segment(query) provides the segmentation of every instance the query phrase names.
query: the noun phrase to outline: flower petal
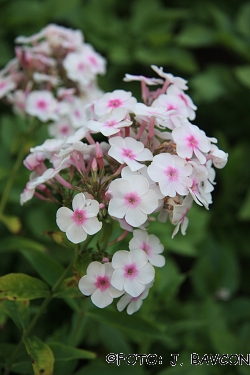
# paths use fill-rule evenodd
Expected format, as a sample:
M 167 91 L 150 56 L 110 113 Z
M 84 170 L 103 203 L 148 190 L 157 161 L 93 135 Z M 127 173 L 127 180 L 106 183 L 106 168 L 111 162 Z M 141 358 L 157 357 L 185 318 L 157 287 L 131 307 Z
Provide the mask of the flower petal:
M 97 307 L 102 308 L 103 308 L 111 304 L 113 300 L 113 299 L 110 295 L 107 290 L 103 291 L 99 290 L 101 289 L 96 289 L 94 293 L 91 295 L 91 299 L 94 305 L 95 304 Z
M 58 209 L 56 216 L 56 222 L 58 226 L 61 231 L 65 232 L 67 229 L 72 223 L 72 219 L 71 217 L 73 213 L 73 211 L 66 207 L 62 207 Z
M 96 286 L 94 285 L 95 281 L 95 278 L 91 276 L 87 275 L 84 275 L 79 281 L 78 287 L 82 294 L 89 296 L 90 295 L 96 290 Z
M 73 197 L 72 205 L 74 212 L 76 209 L 80 209 L 80 210 L 84 208 L 85 206 L 85 197 L 83 193 L 78 193 L 80 194 L 75 195 L 74 199 Z
M 77 244 L 85 240 L 87 236 L 86 232 L 79 226 L 78 226 L 74 223 L 73 223 L 67 228 L 66 233 L 66 235 L 69 240 L 75 244 Z

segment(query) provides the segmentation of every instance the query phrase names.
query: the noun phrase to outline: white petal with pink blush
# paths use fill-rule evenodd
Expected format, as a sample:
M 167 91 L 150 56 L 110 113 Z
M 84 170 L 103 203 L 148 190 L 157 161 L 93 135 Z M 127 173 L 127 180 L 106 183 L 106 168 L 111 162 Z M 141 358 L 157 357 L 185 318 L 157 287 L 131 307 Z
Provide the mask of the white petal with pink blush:
M 94 260 L 87 268 L 86 275 L 81 278 L 79 282 L 79 288 L 82 293 L 87 296 L 91 295 L 91 299 L 94 304 L 99 308 L 103 308 L 111 304 L 114 298 L 121 296 L 124 292 L 118 290 L 111 285 L 111 278 L 113 274 L 114 270 L 111 263 L 102 264 Z
M 156 193 L 151 189 L 149 189 L 149 184 L 146 178 L 139 176 L 130 176 L 125 179 L 122 178 L 112 181 L 109 187 L 109 191 L 111 192 L 112 196 L 109 203 L 108 211 L 110 215 L 120 219 L 124 218 L 129 225 L 136 227 L 138 227 L 146 222 L 148 215 L 158 208 L 158 198 Z
M 57 224 L 60 230 L 66 233 L 67 238 L 72 242 L 76 244 L 83 241 L 87 238 L 87 234 L 92 235 L 98 232 L 102 227 L 102 223 L 97 219 L 97 215 L 99 211 L 99 204 L 97 201 L 90 199 L 85 199 L 84 193 L 78 193 L 74 198 L 72 203 L 73 211 L 66 207 L 62 207 L 58 209 L 56 219 Z
M 124 290 L 133 297 L 138 297 L 145 289 L 146 284 L 150 283 L 154 279 L 155 271 L 152 265 L 148 261 L 147 256 L 143 250 L 136 250 L 132 252 L 121 250 L 114 253 L 112 261 L 112 265 L 115 270 L 113 275 L 111 279 L 111 284 L 119 290 Z

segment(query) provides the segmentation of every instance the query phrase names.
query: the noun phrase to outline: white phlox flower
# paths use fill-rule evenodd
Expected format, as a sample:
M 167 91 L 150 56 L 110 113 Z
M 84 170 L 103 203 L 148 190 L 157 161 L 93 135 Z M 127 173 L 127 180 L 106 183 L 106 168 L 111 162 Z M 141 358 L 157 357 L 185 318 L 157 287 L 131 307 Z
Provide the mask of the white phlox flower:
M 173 138 L 176 143 L 176 148 L 177 154 L 181 157 L 190 159 L 194 154 L 199 160 L 201 164 L 205 164 L 206 160 L 206 156 L 203 154 L 210 151 L 211 146 L 210 141 L 206 135 L 204 131 L 200 130 L 197 126 L 189 123 L 186 123 L 181 126 L 174 129 L 172 133 Z
M 153 160 L 153 156 L 152 152 L 148 149 L 144 147 L 143 143 L 134 139 L 130 137 L 123 138 L 119 136 L 116 136 L 109 139 L 109 142 L 111 146 L 110 150 L 107 153 L 121 164 L 125 163 L 129 166 L 132 171 L 136 171 L 144 166 L 144 165 L 138 162 L 143 161 Z
M 16 88 L 16 84 L 10 77 L 4 78 L 0 77 L 0 98 L 2 98 L 8 94 L 8 93 Z
M 60 230 L 66 233 L 67 238 L 72 242 L 76 244 L 82 242 L 87 238 L 87 234 L 92 235 L 98 232 L 102 227 L 102 223 L 97 219 L 97 215 L 99 211 L 99 204 L 96 200 L 86 199 L 84 193 L 79 193 L 73 198 L 72 205 L 73 211 L 66 207 L 62 207 L 58 209 L 56 218 L 56 222 Z
M 180 195 L 188 195 L 188 188 L 192 186 L 192 180 L 189 176 L 191 175 L 193 167 L 177 155 L 173 155 L 165 153 L 154 156 L 153 161 L 148 168 L 148 173 L 150 177 L 153 181 L 158 182 L 161 191 L 164 196 L 168 196 L 173 197 L 178 193 Z
M 137 101 L 136 100 L 132 95 L 131 92 L 129 92 L 122 90 L 116 90 L 114 91 L 109 93 L 105 93 L 99 100 L 97 100 L 94 106 L 95 113 L 99 116 L 101 116 L 109 112 L 113 109 L 121 107 L 125 107 L 128 110 L 133 110 L 133 108 Z
M 149 189 L 149 184 L 146 178 L 139 176 L 129 176 L 125 178 L 119 178 L 111 182 L 109 189 L 112 195 L 109 203 L 108 210 L 109 214 L 119 219 L 125 218 L 126 222 L 134 227 L 138 227 L 145 223 L 148 217 L 148 215 L 158 208 L 158 198 L 156 193 L 151 189 Z
M 79 282 L 79 288 L 82 293 L 87 296 L 91 295 L 91 299 L 94 305 L 100 308 L 103 308 L 111 304 L 114 298 L 120 297 L 124 292 L 117 289 L 111 285 L 111 278 L 113 274 L 114 270 L 111 263 L 102 264 L 96 261 L 90 263 L 86 271 L 86 275 L 81 278 Z
M 79 82 L 81 85 L 85 87 L 94 80 L 95 76 L 88 63 L 86 60 L 86 57 L 82 50 L 81 52 L 77 51 L 78 52 L 72 52 L 68 54 L 67 55 L 63 61 L 63 66 L 69 79 L 75 82 Z
M 155 271 L 153 266 L 149 262 L 146 253 L 142 250 L 138 249 L 131 252 L 124 250 L 120 250 L 116 252 L 113 256 L 112 261 L 112 265 L 115 270 L 111 279 L 111 284 L 116 288 L 121 291 L 125 291 L 133 297 L 138 297 L 145 289 L 146 285 L 153 281 L 155 275 Z
M 175 127 L 180 125 L 180 119 L 183 118 L 188 118 L 188 110 L 185 104 L 182 99 L 175 95 L 166 94 L 162 94 L 152 103 L 152 107 L 156 107 L 157 108 L 161 107 L 165 109 L 169 114 L 169 118 L 164 119 L 164 123 L 163 121 L 159 122 L 162 127 L 167 127 L 170 129 L 174 129 Z
M 131 315 L 139 310 L 142 305 L 144 299 L 146 299 L 149 293 L 149 289 L 152 287 L 153 283 L 153 281 L 145 286 L 145 290 L 137 297 L 133 297 L 127 293 L 124 294 L 119 301 L 118 300 L 117 307 L 118 311 L 123 311 L 126 307 L 127 305 L 127 310 L 126 310 L 128 315 Z
M 207 157 L 207 159 L 212 159 L 212 161 L 215 167 L 219 169 L 223 169 L 226 164 L 228 159 L 228 154 L 221 150 L 215 145 L 211 145 L 211 149 L 209 154 Z
M 188 89 L 188 86 L 186 85 L 187 81 L 180 77 L 176 77 L 174 76 L 170 73 L 166 73 L 164 72 L 162 67 L 160 67 L 160 68 L 155 65 L 151 65 L 151 67 L 158 75 L 171 83 L 181 89 L 184 90 Z
M 167 90 L 167 94 L 171 96 L 176 96 L 180 98 L 184 103 L 186 107 L 188 112 L 188 116 L 187 116 L 190 120 L 194 120 L 196 116 L 196 115 L 195 111 L 197 110 L 197 106 L 195 105 L 194 104 L 191 98 L 186 94 L 181 89 L 174 85 L 171 85 Z
M 51 92 L 43 90 L 40 91 L 33 91 L 28 94 L 26 104 L 26 111 L 29 115 L 38 117 L 40 121 L 45 122 L 49 120 L 56 120 L 58 119 L 58 115 L 56 114 L 57 108 L 58 106 L 57 101 L 53 96 Z
M 125 118 L 127 114 L 127 110 L 123 107 L 119 107 L 121 108 L 115 108 L 109 113 L 104 114 L 99 121 L 95 120 L 89 120 L 87 124 L 87 127 L 91 130 L 95 132 L 100 132 L 107 137 L 117 133 L 124 127 L 128 127 L 128 126 L 132 125 L 132 121 L 129 120 Z
M 144 251 L 147 254 L 149 262 L 154 266 L 159 267 L 163 267 L 165 264 L 165 258 L 163 255 L 159 255 L 165 250 L 163 246 L 160 242 L 159 238 L 153 234 L 149 234 L 144 230 L 142 230 L 138 229 L 133 231 L 133 238 L 130 240 L 129 245 L 130 252 L 140 249 Z

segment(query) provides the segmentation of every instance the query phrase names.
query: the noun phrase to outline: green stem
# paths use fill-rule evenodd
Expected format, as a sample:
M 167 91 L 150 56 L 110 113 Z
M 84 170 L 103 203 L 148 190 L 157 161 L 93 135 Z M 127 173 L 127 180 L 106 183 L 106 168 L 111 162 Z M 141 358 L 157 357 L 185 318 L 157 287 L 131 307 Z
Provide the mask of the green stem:
M 23 340 L 24 339 L 28 337 L 34 328 L 37 322 L 46 309 L 48 305 L 51 301 L 69 272 L 71 270 L 75 260 L 75 258 L 73 258 L 71 262 L 65 270 L 57 281 L 56 283 L 51 290 L 51 294 L 44 300 L 39 310 L 33 318 L 26 330 L 23 333 L 22 338 L 13 352 L 8 364 L 5 369 L 5 371 L 2 375 L 9 375 L 11 368 L 12 364 L 19 352 L 22 346 Z M 94 236 L 88 236 L 80 252 L 84 251 L 92 240 Z M 75 257 L 76 257 L 79 251 L 79 245 L 76 245 Z
M 26 330 L 24 332 L 20 341 L 12 354 L 12 355 L 3 375 L 9 375 L 13 361 L 14 361 L 20 350 L 24 339 L 28 337 L 34 328 L 37 322 L 46 309 L 48 305 L 51 301 L 52 300 L 54 295 L 58 290 L 69 272 L 72 268 L 74 262 L 74 258 L 62 274 L 52 289 L 51 292 L 50 296 L 47 297 L 43 302 L 39 310 L 33 318 Z

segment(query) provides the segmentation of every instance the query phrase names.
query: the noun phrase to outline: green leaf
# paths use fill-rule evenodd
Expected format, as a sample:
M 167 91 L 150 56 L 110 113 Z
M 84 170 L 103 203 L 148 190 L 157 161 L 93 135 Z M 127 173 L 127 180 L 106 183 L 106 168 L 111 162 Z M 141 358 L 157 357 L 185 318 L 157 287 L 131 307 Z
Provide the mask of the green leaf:
M 204 47 L 205 45 L 209 45 L 213 43 L 215 38 L 214 31 L 211 29 L 201 25 L 195 24 L 190 24 L 180 32 L 176 39 L 178 44 L 182 46 L 189 47 Z
M 103 310 L 101 311 L 86 311 L 86 315 L 95 320 L 103 324 L 107 324 L 122 330 L 133 332 L 142 336 L 146 336 L 159 339 L 165 340 L 167 339 L 161 329 L 157 325 L 152 323 L 149 321 L 133 316 L 129 316 L 125 314 L 111 311 Z
M 64 271 L 64 267 L 50 256 L 49 255 L 34 251 L 28 251 L 22 248 L 21 252 L 34 268 L 37 272 L 41 278 L 42 278 L 51 286 L 53 286 L 59 278 L 63 272 Z
M 77 348 L 67 345 L 62 344 L 58 342 L 49 342 L 49 345 L 52 350 L 54 355 L 55 361 L 67 361 L 75 359 L 92 359 L 96 358 L 96 354 L 93 352 Z
M 32 365 L 31 364 L 30 359 L 26 351 L 24 346 L 22 346 L 19 350 L 11 367 L 11 368 L 14 374 L 15 373 L 27 375 L 33 375 Z M 5 343 L 0 343 L 0 364 L 4 366 L 10 362 L 13 353 L 16 349 L 16 345 L 3 342 Z
M 7 228 L 8 228 L 10 232 L 14 233 L 18 233 L 20 231 L 21 227 L 21 222 L 19 217 L 15 216 L 5 215 L 1 215 L 0 217 L 0 221 L 4 224 L 5 224 Z
M 78 283 L 77 280 L 74 275 L 73 277 L 70 277 L 64 280 L 60 287 L 58 291 L 54 296 L 57 298 L 76 298 L 83 297 L 83 296 L 78 287 Z
M 241 32 L 244 36 L 249 37 L 250 37 L 250 4 L 248 1 L 240 6 L 239 11 L 236 18 L 236 26 L 240 33 Z
M 13 274 L 8 274 L 4 276 L 0 277 L 0 299 L 22 301 L 48 297 L 50 294 L 48 286 L 42 281 L 38 279 L 21 273 L 17 274 L 11 273 Z
M 23 341 L 27 351 L 31 358 L 31 362 L 33 367 L 34 373 L 34 375 L 51 375 L 53 374 L 54 362 L 54 356 L 52 351 L 49 346 L 36 337 L 30 337 L 32 338 L 27 338 L 23 339 Z
M 250 189 L 249 189 L 247 194 L 244 200 L 240 210 L 238 216 L 240 220 L 249 220 L 250 218 Z
M 64 267 L 50 256 L 51 255 L 46 254 L 46 250 L 45 246 L 33 240 L 20 237 L 8 237 L 3 240 L 0 252 L 11 251 L 17 250 L 21 252 L 26 259 L 27 259 L 37 272 L 50 286 L 54 285 L 64 271 Z
M 240 66 L 235 68 L 235 73 L 240 82 L 245 86 L 249 88 L 250 88 L 250 65 L 246 65 L 244 66 Z
M 12 237 L 7 237 L 1 240 L 1 245 L 0 252 L 6 252 L 12 250 L 18 250 L 23 248 L 29 250 L 35 251 L 46 252 L 46 250 L 45 246 L 36 241 L 27 238 L 10 236 Z
M 0 302 L 0 306 L 3 311 L 12 319 L 18 328 L 22 331 L 28 326 L 29 320 L 29 301 L 26 300 L 22 301 L 17 301 L 3 300 L 1 301 Z

